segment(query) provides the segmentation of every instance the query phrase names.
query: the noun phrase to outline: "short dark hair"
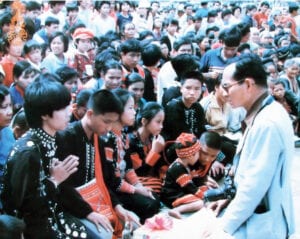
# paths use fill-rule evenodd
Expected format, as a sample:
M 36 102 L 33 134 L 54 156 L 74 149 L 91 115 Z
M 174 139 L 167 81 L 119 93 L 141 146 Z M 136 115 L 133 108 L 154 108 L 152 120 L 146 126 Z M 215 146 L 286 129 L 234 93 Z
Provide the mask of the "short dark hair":
M 139 127 L 143 124 L 141 123 L 143 118 L 147 120 L 147 124 L 149 124 L 154 117 L 161 111 L 164 111 L 164 109 L 159 103 L 155 102 L 148 102 L 143 106 L 142 110 L 138 113 L 136 121 L 138 127 Z
M 144 65 L 147 66 L 154 66 L 162 57 L 162 55 L 160 47 L 154 44 L 150 44 L 143 48 L 142 53 L 142 60 Z
M 110 6 L 111 5 L 110 1 L 95 1 L 94 7 L 98 12 L 104 4 L 108 4 Z
M 93 110 L 94 114 L 97 115 L 109 113 L 114 113 L 121 114 L 123 111 L 123 106 L 121 101 L 117 95 L 108 90 L 104 89 L 96 91 L 90 96 L 87 106 L 88 108 Z
M 233 73 L 233 78 L 237 81 L 243 80 L 248 77 L 253 79 L 257 85 L 264 87 L 268 86 L 267 85 L 267 74 L 265 70 L 262 62 L 259 56 L 255 55 L 257 54 L 243 54 L 241 55 L 239 60 L 235 63 L 236 65 L 234 75 Z
M 269 8 L 270 6 L 270 5 L 267 1 L 263 1 L 262 3 L 261 1 L 260 7 L 265 6 Z
M 57 18 L 50 16 L 48 16 L 45 20 L 45 26 L 51 26 L 53 24 L 59 24 L 59 20 Z
M 145 79 L 139 74 L 135 72 L 133 72 L 131 73 L 127 75 L 126 74 L 125 81 L 125 85 L 127 89 L 130 85 L 131 85 L 138 82 L 142 82 L 145 83 Z
M 207 147 L 219 150 L 221 149 L 221 145 L 222 141 L 221 137 L 217 132 L 211 131 L 206 131 L 201 135 L 199 140 L 202 145 L 206 145 Z
M 222 36 L 221 40 L 223 41 L 226 46 L 231 47 L 235 47 L 239 46 L 242 36 L 240 29 L 239 30 L 238 26 L 235 25 L 229 28 L 225 28 L 222 32 Z M 221 36 L 221 33 L 220 34 Z
M 86 106 L 89 99 L 93 92 L 93 90 L 89 89 L 83 89 L 79 91 L 76 96 L 75 102 L 77 105 L 78 106 Z
M 65 0 L 61 0 L 55 1 L 56 0 L 52 0 L 50 1 L 49 2 L 50 6 L 52 7 L 56 5 L 57 4 L 65 4 Z
M 27 75 L 33 73 L 38 73 L 39 71 L 31 65 L 28 61 L 24 60 L 16 62 L 16 63 L 13 68 L 13 77 L 15 78 L 19 78 L 24 72 L 24 75 Z
M 54 111 L 62 109 L 69 105 L 71 100 L 71 96 L 67 88 L 58 82 L 56 77 L 52 74 L 46 73 L 47 74 L 42 74 L 33 82 L 27 87 L 25 91 L 24 104 L 24 109 L 28 123 L 29 127 L 34 128 L 38 128 L 42 127 L 42 116 L 49 115 L 51 118 Z
M 126 89 L 118 88 L 111 91 L 120 99 L 122 108 L 122 114 L 124 111 L 125 106 L 128 101 L 130 97 L 134 98 L 133 94 L 127 90 Z
M 28 11 L 41 10 L 41 4 L 36 1 L 27 1 L 25 2 L 26 10 Z
M 9 95 L 9 90 L 6 86 L 2 85 L 0 85 L 0 105 L 2 104 L 6 96 Z
M 202 83 L 203 85 L 204 79 L 203 74 L 199 71 L 189 71 L 191 72 L 187 72 L 183 74 L 182 75 L 180 78 L 181 85 L 183 85 L 186 81 L 188 79 L 195 79 Z
M 77 71 L 75 69 L 68 66 L 63 66 L 59 68 L 58 68 L 55 73 L 59 76 L 59 82 L 63 84 L 70 80 L 71 79 L 75 77 L 78 77 L 79 75 Z
M 171 64 L 174 70 L 179 78 L 185 73 L 190 71 L 194 71 L 199 69 L 200 67 L 199 63 L 199 59 L 197 56 L 185 53 L 186 54 L 181 54 L 171 59 Z
M 62 32 L 58 32 L 60 31 L 56 32 L 50 37 L 49 42 L 49 46 L 50 46 L 52 41 L 57 37 L 59 37 L 62 41 L 64 45 L 64 52 L 67 52 L 69 44 L 69 40 L 67 36 Z
M 29 53 L 33 50 L 38 49 L 42 50 L 42 48 L 41 43 L 40 45 L 37 41 L 33 40 L 31 40 L 27 41 L 24 45 L 23 50 L 23 52 L 25 55 Z
M 124 53 L 125 54 L 127 54 L 129 52 L 142 52 L 142 48 L 139 40 L 135 39 L 129 39 L 125 41 L 120 44 L 120 51 Z
M 181 46 L 184 45 L 189 45 L 187 44 L 191 45 L 191 46 L 193 50 L 192 41 L 192 40 L 187 37 L 180 37 L 182 38 L 178 38 L 173 44 L 173 49 L 177 51 L 178 51 Z

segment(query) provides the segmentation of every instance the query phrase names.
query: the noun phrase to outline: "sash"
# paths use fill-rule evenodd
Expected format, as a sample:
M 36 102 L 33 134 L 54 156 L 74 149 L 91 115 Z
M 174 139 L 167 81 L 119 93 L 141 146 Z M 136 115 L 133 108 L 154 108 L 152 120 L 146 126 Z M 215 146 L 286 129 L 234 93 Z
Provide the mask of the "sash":
M 86 202 L 88 202 L 94 211 L 106 216 L 110 221 L 114 227 L 114 234 L 113 238 L 115 239 L 121 236 L 123 227 L 113 208 L 108 190 L 104 182 L 100 155 L 98 141 L 98 136 L 94 133 L 94 138 L 95 158 L 94 156 L 95 164 L 95 178 L 89 182 L 77 188 L 78 191 Z

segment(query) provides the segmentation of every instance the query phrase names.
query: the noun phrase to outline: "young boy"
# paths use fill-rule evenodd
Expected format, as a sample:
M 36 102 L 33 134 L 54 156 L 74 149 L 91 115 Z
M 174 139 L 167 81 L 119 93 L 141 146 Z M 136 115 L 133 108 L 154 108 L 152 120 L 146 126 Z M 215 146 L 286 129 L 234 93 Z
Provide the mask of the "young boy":
M 217 186 L 212 180 L 209 182 L 207 177 L 210 167 L 220 151 L 221 143 L 221 139 L 218 133 L 214 132 L 206 132 L 201 135 L 200 142 L 193 134 L 183 133 L 176 139 L 175 143 L 176 153 L 178 157 L 169 167 L 162 188 L 161 195 L 161 199 L 167 206 L 172 208 L 169 212 L 170 215 L 181 219 L 181 213 L 200 211 L 204 204 L 203 200 L 204 194 L 208 189 L 209 185 Z
M 144 79 L 145 77 L 145 73 L 142 67 L 137 63 L 140 61 L 141 57 L 142 47 L 139 41 L 135 39 L 131 39 L 124 41 L 120 46 L 121 57 L 121 61 L 123 73 L 123 81 L 125 81 L 125 79 L 126 75 L 131 74 L 129 73 L 135 72 L 139 73 Z
M 105 155 L 102 141 L 99 136 L 104 135 L 112 128 L 112 124 L 118 121 L 120 115 L 122 110 L 120 101 L 113 93 L 107 90 L 101 90 L 93 93 L 90 98 L 87 105 L 87 111 L 84 116 L 80 121 L 73 122 L 68 128 L 57 135 L 58 156 L 63 156 L 71 153 L 79 157 L 79 162 L 78 171 L 71 176 L 64 184 L 67 188 L 75 189 L 76 187 L 80 192 L 84 199 L 69 198 L 67 193 L 63 201 L 68 202 L 69 208 L 73 206 L 75 201 L 81 204 L 77 209 L 81 212 L 82 218 L 89 219 L 83 221 L 87 227 L 101 238 L 113 238 L 121 232 L 120 221 L 139 224 L 137 216 L 133 213 L 123 208 L 115 194 L 106 187 L 104 180 L 107 179 L 111 184 L 114 179 L 114 172 L 106 162 L 107 161 Z M 85 193 L 91 193 L 87 196 Z M 112 224 L 115 226 L 114 231 Z
M 92 77 L 93 75 L 93 65 L 94 59 L 92 59 L 88 53 L 93 47 L 93 41 L 94 35 L 92 31 L 86 28 L 79 28 L 77 29 L 76 29 L 73 35 L 73 40 L 77 50 L 74 56 L 74 61 L 72 66 L 78 71 L 79 77 L 83 82 L 85 80 L 82 78 Z
M 26 42 L 23 49 L 23 53 L 25 58 L 32 66 L 38 70 L 40 70 L 40 66 L 42 59 L 42 46 L 36 41 L 34 40 L 30 40 Z

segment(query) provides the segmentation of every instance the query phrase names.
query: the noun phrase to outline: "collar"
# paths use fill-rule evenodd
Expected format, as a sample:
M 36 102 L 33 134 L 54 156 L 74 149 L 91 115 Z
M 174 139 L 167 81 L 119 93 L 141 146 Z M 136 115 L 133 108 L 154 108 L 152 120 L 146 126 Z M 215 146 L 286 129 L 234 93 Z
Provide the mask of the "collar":
M 255 118 L 260 111 L 261 110 L 266 106 L 272 102 L 274 100 L 272 96 L 268 95 L 268 93 L 267 91 L 261 95 L 254 103 L 247 113 L 245 120 L 247 127 L 253 124 L 253 122 Z

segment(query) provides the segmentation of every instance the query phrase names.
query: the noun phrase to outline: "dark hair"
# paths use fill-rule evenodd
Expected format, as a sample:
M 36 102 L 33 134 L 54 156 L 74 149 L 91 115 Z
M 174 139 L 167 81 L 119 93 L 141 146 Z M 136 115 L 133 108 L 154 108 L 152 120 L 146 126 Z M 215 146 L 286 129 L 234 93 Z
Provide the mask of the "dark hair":
M 258 56 L 254 54 L 242 54 L 239 60 L 234 64 L 236 64 L 235 71 L 233 75 L 233 77 L 236 81 L 240 81 L 243 80 L 248 77 L 253 79 L 257 85 L 264 87 L 268 86 L 267 85 L 267 74 L 265 70 L 262 62 L 259 56 Z
M 77 71 L 75 69 L 68 66 L 63 66 L 59 68 L 58 68 L 55 73 L 59 76 L 59 82 L 62 84 L 64 84 L 71 79 L 75 77 L 78 77 L 79 75 Z
M 50 37 L 49 42 L 49 46 L 50 46 L 53 40 L 57 37 L 59 37 L 62 41 L 64 45 L 64 52 L 67 52 L 68 48 L 69 40 L 67 36 L 62 32 L 56 32 Z
M 250 26 L 249 24 L 245 22 L 242 22 L 238 24 L 237 25 L 241 33 L 242 37 L 248 34 L 249 32 L 250 34 Z
M 125 41 L 120 44 L 120 51 L 124 53 L 125 54 L 127 54 L 129 52 L 142 52 L 142 48 L 140 43 L 141 42 L 136 39 L 129 39 Z
M 166 24 L 167 26 L 172 25 L 177 25 L 175 26 L 179 27 L 179 21 L 177 19 L 173 18 L 172 18 L 168 20 Z
M 42 50 L 42 48 L 41 43 L 40 45 L 37 41 L 33 40 L 31 40 L 27 41 L 24 45 L 23 50 L 23 52 L 25 55 L 29 53 L 33 50 L 38 49 Z
M 17 239 L 21 239 L 22 232 L 24 231 L 25 227 L 25 223 L 21 220 L 15 217 L 8 215 L 0 215 L 0 235 L 1 239 L 10 239 L 12 238 Z
M 139 33 L 139 40 L 141 41 L 145 39 L 150 36 L 151 37 L 154 39 L 154 35 L 152 31 L 148 30 L 145 30 Z
M 20 109 L 14 116 L 12 120 L 12 127 L 18 126 L 22 129 L 27 130 L 25 129 L 29 129 L 29 128 L 26 117 L 24 110 Z
M 25 2 L 26 10 L 28 11 L 41 10 L 41 4 L 36 1 L 27 1 Z
M 203 133 L 200 138 L 200 142 L 202 145 L 206 145 L 207 147 L 219 150 L 221 149 L 221 145 L 222 141 L 221 137 L 217 132 L 211 131 L 207 131 Z
M 246 13 L 247 13 L 253 10 L 253 9 L 257 9 L 257 6 L 253 4 L 250 4 L 246 6 Z
M 238 9 L 239 9 L 241 13 L 242 10 L 240 6 L 235 6 L 233 7 L 232 8 L 232 14 L 234 14 L 234 12 Z
M 42 74 L 33 82 L 27 87 L 25 91 L 24 104 L 24 109 L 28 123 L 29 127 L 34 128 L 38 128 L 42 126 L 42 116 L 49 115 L 51 118 L 54 111 L 62 109 L 69 105 L 71 100 L 71 96 L 69 92 L 66 87 L 61 84 L 57 81 L 57 77 L 51 74 L 47 73 L 48 74 Z
M 9 90 L 6 86 L 2 85 L 0 85 L 0 105 L 2 104 L 6 96 L 9 95 Z
M 119 55 L 117 51 L 111 48 L 106 48 L 108 49 L 104 50 L 96 55 L 95 60 L 95 75 L 98 77 L 100 77 L 100 74 L 103 70 L 104 66 L 107 61 L 112 60 L 119 61 L 120 59 Z
M 262 3 L 261 1 L 260 7 L 265 6 L 269 8 L 270 6 L 270 5 L 267 1 L 263 1 Z
M 178 39 L 173 43 L 173 49 L 177 51 L 178 51 L 181 46 L 184 45 L 189 45 L 187 44 L 191 45 L 192 49 L 193 48 L 191 39 L 190 39 L 186 37 L 182 37 Z
M 52 1 L 49 1 L 50 6 L 52 7 L 56 5 L 57 4 L 65 4 L 65 1 L 64 0 L 60 0 L 56 1 L 54 0 L 50 0 Z
M 292 13 L 294 11 L 298 11 L 299 7 L 296 3 L 289 3 L 289 7 L 288 10 L 289 8 L 289 13 Z
M 31 65 L 28 61 L 24 60 L 16 62 L 16 63 L 13 68 L 13 76 L 14 78 L 18 78 L 24 73 L 25 76 L 32 73 L 37 73 L 38 71 L 38 70 L 31 66 Z
M 233 14 L 231 13 L 233 12 L 229 9 L 224 9 L 221 14 L 222 20 L 225 16 Z
M 66 5 L 67 14 L 68 13 L 71 11 L 79 11 L 79 6 L 78 8 L 77 2 L 73 2 Z
M 182 85 L 187 81 L 185 80 L 191 79 L 195 79 L 202 83 L 203 85 L 204 79 L 203 74 L 199 71 L 189 71 L 191 72 L 187 72 L 183 74 L 180 78 L 181 85 Z
M 144 65 L 147 66 L 156 66 L 154 65 L 158 63 L 157 62 L 162 58 L 162 55 L 160 47 L 154 44 L 150 44 L 143 48 L 142 53 L 142 60 Z
M 123 114 L 124 110 L 126 104 L 131 97 L 134 98 L 133 94 L 127 90 L 126 89 L 118 88 L 111 91 L 120 99 L 122 108 L 122 112 Z
M 130 85 L 131 85 L 138 82 L 142 82 L 145 83 L 145 79 L 139 74 L 135 72 L 133 72 L 131 73 L 127 75 L 126 74 L 125 81 L 125 85 L 127 89 Z
M 93 90 L 89 89 L 83 89 L 79 91 L 76 96 L 75 102 L 77 105 L 78 106 L 86 106 L 89 99 L 93 92 Z
M 236 25 L 229 28 L 225 28 L 222 32 L 222 40 L 226 46 L 231 47 L 235 47 L 239 46 L 242 36 L 240 29 L 239 29 Z M 220 34 L 221 36 L 221 33 Z
M 114 113 L 121 114 L 123 111 L 123 107 L 122 103 L 117 95 L 116 95 L 110 91 L 105 89 L 103 89 L 95 92 L 91 95 L 88 101 L 87 106 L 89 109 L 92 109 L 95 115 L 110 113 Z
M 111 6 L 110 1 L 95 1 L 94 7 L 98 12 L 104 4 L 108 4 L 110 7 L 110 4 Z
M 115 60 L 109 60 L 105 62 L 102 68 L 101 73 L 103 73 L 104 75 L 109 71 L 107 70 L 113 69 L 117 69 L 122 71 L 122 68 L 121 63 Z
M 155 102 L 147 102 L 143 107 L 137 116 L 137 118 L 136 122 L 138 127 L 140 127 L 143 118 L 147 120 L 148 121 L 147 124 L 149 124 L 154 117 L 161 111 L 164 111 L 164 109 L 159 103 Z
M 171 65 L 173 66 L 174 70 L 179 78 L 182 77 L 180 76 L 186 72 L 198 70 L 200 66 L 199 63 L 199 58 L 193 55 L 189 54 L 181 54 L 171 59 Z
M 45 20 L 45 26 L 51 26 L 53 24 L 59 24 L 59 20 L 58 19 L 54 17 L 48 16 Z
M 0 15 L 0 27 L 3 27 L 3 25 L 8 24 L 12 23 L 11 22 L 12 17 L 12 13 L 8 11 L 4 12 Z

